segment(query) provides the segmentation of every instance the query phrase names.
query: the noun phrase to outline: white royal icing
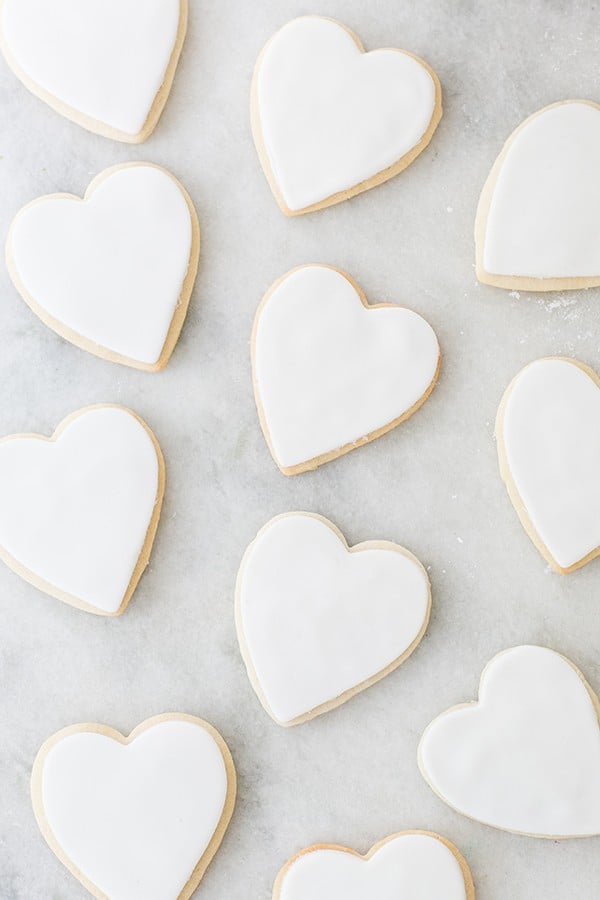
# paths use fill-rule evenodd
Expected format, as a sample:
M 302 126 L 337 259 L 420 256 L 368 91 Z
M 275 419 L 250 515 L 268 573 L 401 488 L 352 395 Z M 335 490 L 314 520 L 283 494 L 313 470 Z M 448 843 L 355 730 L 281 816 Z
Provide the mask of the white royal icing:
M 103 734 L 82 731 L 73 733 L 56 743 L 45 757 L 41 778 L 43 815 L 52 834 L 66 856 L 84 876 L 112 900 L 176 900 L 205 852 L 221 819 L 227 798 L 227 773 L 221 750 L 212 735 L 204 728 L 190 721 L 164 720 L 144 730 L 126 745 Z
M 417 560 L 394 545 L 350 551 L 330 522 L 306 513 L 295 513 L 274 518 L 261 531 L 246 552 L 238 578 L 237 605 L 238 633 L 252 679 L 257 681 L 272 717 L 286 725 L 377 675 L 405 654 L 420 636 L 428 620 L 430 599 L 427 575 Z
M 119 609 L 143 548 L 159 490 L 159 463 L 154 443 L 144 426 L 127 410 L 115 407 L 91 407 L 72 417 L 54 442 L 35 436 L 15 436 L 0 442 L 0 548 L 22 567 L 49 586 L 51 593 L 59 592 L 86 604 L 103 613 L 114 613 Z
M 268 43 L 260 59 L 256 74 L 255 97 L 262 138 L 274 178 L 288 208 L 297 211 L 351 188 L 391 166 L 418 144 L 430 125 L 436 105 L 436 90 L 432 76 L 420 61 L 401 51 L 385 49 L 363 54 L 351 34 L 335 21 L 308 15 L 289 22 Z
M 535 115 L 513 136 L 498 173 L 487 218 L 483 252 L 483 269 L 492 274 L 545 278 L 600 276 L 600 176 L 598 165 L 600 154 L 600 110 L 582 102 L 572 101 L 547 108 Z
M 596 708 L 582 680 L 568 661 L 553 651 L 542 647 L 522 646 L 499 653 L 486 667 L 481 679 L 478 704 L 468 704 L 451 709 L 433 721 L 426 730 L 419 748 L 420 767 L 425 778 L 444 801 L 461 813 L 494 827 L 539 836 L 573 837 L 600 833 L 600 733 Z
M 420 315 L 400 307 L 366 309 L 355 288 L 343 274 L 327 267 L 314 265 L 300 267 L 283 278 L 260 308 L 257 318 L 254 345 L 254 372 L 256 392 L 268 431 L 273 454 L 282 468 L 295 466 L 362 439 L 403 415 L 423 397 L 436 377 L 439 360 L 439 346 L 433 329 Z
M 591 376 L 569 359 L 542 359 L 534 362 L 521 371 L 510 387 L 504 409 L 499 437 L 504 447 L 509 472 L 532 524 L 553 558 L 563 569 L 572 566 L 600 545 L 600 474 L 598 463 L 600 456 L 600 390 Z
M 180 297 L 190 261 L 193 231 L 190 210 L 179 185 L 166 171 L 151 165 L 135 164 L 108 170 L 84 201 L 69 195 L 50 196 L 31 203 L 17 215 L 9 234 L 8 255 L 18 288 L 61 326 L 65 326 L 95 345 L 139 363 L 151 365 L 159 359 Z
M 278 900 L 375 900 L 463 900 L 467 898 L 464 878 L 458 861 L 450 849 L 441 841 L 431 835 L 407 833 L 399 835 L 381 846 L 368 860 L 343 850 L 315 849 L 301 854 L 288 868 L 282 881 Z
M 3 0 L 1 25 L 5 52 L 27 79 L 57 100 L 81 114 L 128 135 L 135 136 L 141 132 L 165 78 L 178 35 L 180 20 L 180 0 L 36 0 Z

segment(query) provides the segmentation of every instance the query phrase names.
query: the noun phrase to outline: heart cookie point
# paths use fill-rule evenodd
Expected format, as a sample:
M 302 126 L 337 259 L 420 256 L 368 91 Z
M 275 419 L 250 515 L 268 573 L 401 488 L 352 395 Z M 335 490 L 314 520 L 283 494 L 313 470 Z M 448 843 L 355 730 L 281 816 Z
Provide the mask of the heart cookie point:
M 409 657 L 420 641 L 429 621 L 431 599 L 428 577 L 421 563 L 405 549 L 386 541 L 371 541 L 349 548 L 339 530 L 325 518 L 309 513 L 288 513 L 271 520 L 248 547 L 239 570 L 236 589 L 236 623 L 241 652 L 253 687 L 266 710 L 279 725 L 287 726 L 299 724 L 336 707 L 390 673 Z
M 27 88 L 63 116 L 100 135 L 135 145 L 147 139 L 156 126 L 170 92 L 187 28 L 188 0 L 147 0 L 141 5 L 135 0 L 86 0 L 85 11 L 77 0 L 3 0 L 0 4 L 0 45 L 10 67 Z
M 525 529 L 544 558 L 560 573 L 568 573 L 594 559 L 600 552 L 600 529 L 596 512 L 600 503 L 600 481 L 598 477 L 597 460 L 600 453 L 600 381 L 594 371 L 576 360 L 565 358 L 545 358 L 529 364 L 514 378 L 505 393 L 498 412 L 496 428 L 500 471 L 512 502 Z
M 0 441 L 0 491 L 4 499 L 0 511 L 0 556 L 16 573 L 42 591 L 80 609 L 100 615 L 115 616 L 123 613 L 147 565 L 158 524 L 164 491 L 164 461 L 156 438 L 142 420 L 124 407 L 101 405 L 82 409 L 64 420 L 50 439 L 37 435 L 14 435 Z
M 273 900 L 362 900 L 366 897 L 388 900 L 439 900 L 475 900 L 473 881 L 467 863 L 453 844 L 436 834 L 422 831 L 404 831 L 377 843 L 364 857 L 342 846 L 323 844 L 309 847 L 297 854 L 281 870 L 274 885 Z
M 495 163 L 483 189 L 478 208 L 475 232 L 476 238 L 477 276 L 482 282 L 504 288 L 531 291 L 548 291 L 584 288 L 600 285 L 600 243 L 597 238 L 600 222 L 600 178 L 596 161 L 600 152 L 600 106 L 589 101 L 573 100 L 556 103 L 543 109 L 527 119 L 510 137 Z
M 207 723 L 195 717 L 179 714 L 165 714 L 145 721 L 126 738 L 113 729 L 91 724 L 71 726 L 55 734 L 40 749 L 33 767 L 31 785 L 33 807 L 42 835 L 58 858 L 95 897 L 116 900 L 188 900 L 196 889 L 225 834 L 235 804 L 236 778 L 232 757 L 222 737 Z
M 288 23 L 268 41 L 257 62 L 252 85 L 252 127 L 258 154 L 277 202 L 286 215 L 299 215 L 332 205 L 386 181 L 407 167 L 427 146 L 442 115 L 439 79 L 425 62 L 405 51 L 384 49 L 365 53 L 357 36 L 334 20 L 316 16 L 304 16 Z
M 261 425 L 273 458 L 283 473 L 291 475 L 311 470 L 385 434 L 412 415 L 427 399 L 437 380 L 441 356 L 438 342 L 432 327 L 415 312 L 390 304 L 369 305 L 357 285 L 341 271 L 324 265 L 305 265 L 280 278 L 266 294 L 256 313 L 252 341 L 252 357 L 255 397 Z
M 193 204 L 181 184 L 166 170 L 148 163 L 131 163 L 108 169 L 92 181 L 83 200 L 67 193 L 39 198 L 22 209 L 13 221 L 7 241 L 6 254 L 9 273 L 22 298 L 47 326 L 75 345 L 105 359 L 148 371 L 164 369 L 176 344 L 185 319 L 197 272 L 200 240 L 198 220 Z
M 600 833 L 600 737 L 598 700 L 576 667 L 559 654 L 544 647 L 524 646 L 506 650 L 492 659 L 482 674 L 478 702 L 454 707 L 441 715 L 428 726 L 419 744 L 419 767 L 424 778 L 439 797 L 458 812 L 490 826 L 520 834 L 551 839 L 590 836 Z

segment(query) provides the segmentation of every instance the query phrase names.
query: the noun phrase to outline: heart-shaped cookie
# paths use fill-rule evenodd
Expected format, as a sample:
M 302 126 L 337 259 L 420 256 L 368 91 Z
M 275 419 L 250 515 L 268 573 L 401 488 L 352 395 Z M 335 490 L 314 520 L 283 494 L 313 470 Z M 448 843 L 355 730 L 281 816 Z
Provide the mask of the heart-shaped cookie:
M 349 548 L 341 532 L 328 519 L 309 513 L 290 513 L 276 517 L 264 526 L 246 551 L 238 575 L 236 591 L 236 624 L 241 651 L 252 683 L 263 706 L 277 723 L 286 726 L 298 724 L 336 707 L 384 677 L 406 660 L 421 640 L 428 624 L 431 602 L 429 579 L 421 563 L 407 550 L 389 541 L 368 541 Z
M 587 563 L 600 553 L 600 476 L 598 465 L 600 454 L 600 380 L 594 371 L 575 360 L 564 358 L 545 358 L 529 364 L 514 378 L 505 393 L 498 412 L 496 430 L 500 470 L 514 506 L 525 529 L 546 560 L 561 573 L 567 573 Z
M 31 783 L 34 812 L 41 831 L 53 852 L 94 897 L 104 900 L 188 900 L 198 886 L 227 829 L 235 804 L 236 778 L 232 756 L 220 735 L 208 723 L 189 715 L 169 714 L 146 720 L 126 738 L 115 730 L 95 724 L 74 725 L 55 734 L 41 747 L 34 764 Z
M 147 564 L 160 515 L 165 480 L 163 456 L 152 432 L 134 413 L 120 406 L 100 405 L 81 409 L 63 421 L 50 439 L 38 435 L 18 434 L 0 440 L 0 557 L 20 576 L 44 592 L 77 607 L 100 615 L 118 615 L 123 612 Z
M 272 286 L 258 308 L 253 328 L 252 351 L 255 397 L 263 431 L 274 459 L 284 474 L 291 475 L 310 470 L 386 433 L 415 412 L 429 396 L 437 379 L 440 363 L 440 348 L 432 327 L 417 313 L 392 304 L 368 305 L 358 286 L 347 275 L 329 266 L 307 264 L 289 272 Z
M 469 900 L 475 899 L 473 881 L 467 863 L 454 845 L 433 832 L 405 831 L 394 835 L 378 843 L 364 856 L 344 847 L 325 844 L 315 845 L 300 852 L 283 867 L 275 882 L 273 900 L 372 900 Z
M 144 141 L 155 128 L 170 92 L 187 27 L 188 0 L 84 0 L 0 0 L 0 44 L 9 66 L 28 89 L 65 117 L 98 134 L 124 142 L 137 143 Z
M 56 194 L 40 198 L 23 207 L 13 222 L 8 235 L 6 253 L 10 275 L 21 296 L 45 324 L 72 343 L 100 357 L 148 371 L 157 371 L 165 367 L 175 346 L 184 322 L 197 271 L 200 239 L 198 221 L 192 202 L 181 184 L 165 170 L 147 163 L 131 163 L 105 170 L 90 185 L 83 200 L 71 194 Z
M 505 288 L 532 291 L 547 291 L 583 288 L 600 285 L 600 175 L 597 167 L 600 150 L 600 106 L 588 101 L 570 100 L 548 106 L 524 121 L 510 137 L 493 167 L 484 187 L 478 207 L 475 232 L 476 240 L 477 274 L 480 281 Z
M 405 51 L 388 49 L 365 53 L 358 37 L 335 20 L 307 15 L 289 22 L 270 39 L 257 60 L 252 87 L 252 128 L 257 151 L 272 190 L 282 210 L 289 215 L 305 213 L 337 203 L 384 182 L 406 168 L 428 145 L 442 115 L 440 82 L 431 68 L 422 60 Z
M 423 776 L 438 796 L 457 811 L 483 823 L 504 830 L 536 837 L 557 838 L 579 837 L 600 834 L 600 736 L 598 699 L 575 666 L 558 653 L 543 647 L 521 646 L 499 653 L 485 668 L 481 678 L 478 702 L 462 704 L 445 712 L 428 726 L 419 745 L 419 765 Z

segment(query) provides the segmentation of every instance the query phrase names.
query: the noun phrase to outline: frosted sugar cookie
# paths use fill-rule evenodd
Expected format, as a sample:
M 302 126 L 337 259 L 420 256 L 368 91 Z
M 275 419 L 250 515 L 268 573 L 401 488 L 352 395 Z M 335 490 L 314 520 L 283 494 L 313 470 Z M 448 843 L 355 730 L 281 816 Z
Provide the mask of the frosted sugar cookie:
M 124 611 L 148 562 L 160 514 L 165 480 L 163 457 L 158 444 L 148 426 L 132 412 L 120 406 L 100 405 L 83 408 L 64 419 L 50 439 L 36 434 L 18 434 L 0 440 L 0 557 L 19 575 L 44 592 L 74 606 L 96 614 L 116 616 Z
M 264 526 L 246 551 L 238 574 L 236 590 L 236 624 L 241 651 L 253 686 L 265 709 L 279 725 L 295 725 L 335 708 L 393 671 L 413 652 L 423 636 L 429 620 L 431 601 L 429 579 L 421 563 L 407 550 L 389 541 L 373 540 L 349 547 L 340 531 L 329 520 L 315 514 L 299 512 L 277 516 Z
M 74 725 L 56 733 L 43 744 L 34 763 L 31 782 L 32 801 L 37 822 L 46 841 L 57 857 L 94 897 L 106 900 L 189 900 L 220 845 L 233 812 L 236 790 L 234 762 L 224 741 L 212 726 L 190 715 L 168 714 L 146 720 L 127 737 L 110 728 L 95 724 Z
M 598 699 L 575 666 L 558 653 L 542 647 L 522 646 L 504 651 L 493 658 L 482 673 L 478 701 L 456 706 L 435 719 L 426 730 L 419 746 L 419 765 L 425 779 L 440 798 L 460 813 L 497 828 L 531 836 L 549 838 L 579 837 L 600 834 L 600 740 Z
M 284 474 L 291 475 L 311 470 L 381 436 L 412 415 L 427 399 L 437 380 L 441 358 L 439 345 L 433 329 L 419 314 L 389 303 L 368 305 L 364 294 L 351 278 L 335 268 L 321 265 L 304 265 L 282 276 L 265 295 L 256 313 L 252 341 L 252 356 L 255 397 L 262 428 L 274 459 Z
M 280 872 L 274 885 L 273 900 L 393 900 L 474 900 L 475 896 L 473 882 L 468 865 L 455 846 L 437 834 L 420 831 L 406 831 L 394 835 L 378 843 L 364 856 L 342 846 L 321 844 L 306 848 L 289 861 Z
M 198 267 L 200 236 L 197 216 L 189 196 L 180 183 L 164 169 L 147 163 L 130 163 L 107 169 L 92 181 L 83 200 L 71 194 L 54 194 L 32 201 L 18 213 L 10 228 L 6 249 L 9 272 L 20 295 L 45 324 L 72 343 L 102 358 L 149 371 L 158 371 L 166 366 L 183 326 Z
M 525 529 L 542 555 L 558 572 L 567 573 L 587 563 L 600 553 L 600 473 L 597 465 L 600 454 L 600 381 L 594 371 L 576 360 L 565 358 L 546 358 L 530 363 L 515 377 L 504 394 L 497 416 L 496 431 L 500 470 L 514 506 Z
M 65 117 L 98 134 L 128 143 L 143 142 L 156 127 L 171 89 L 187 26 L 188 0 L 83 0 L 0 0 L 0 44 L 9 66 L 28 89 Z
M 441 87 L 437 76 L 424 61 L 403 50 L 386 49 L 365 53 L 358 37 L 335 20 L 316 16 L 305 16 L 289 22 L 272 37 L 259 56 L 253 77 L 251 109 L 253 136 L 269 184 L 282 210 L 291 216 L 333 205 L 386 181 L 406 168 L 428 145 L 442 115 Z
M 479 202 L 475 230 L 478 279 L 483 282 L 505 288 L 532 291 L 548 291 L 582 288 L 600 285 L 600 179 L 597 162 L 600 152 L 600 106 L 589 101 L 569 100 L 548 106 L 524 121 L 509 138 L 488 177 Z

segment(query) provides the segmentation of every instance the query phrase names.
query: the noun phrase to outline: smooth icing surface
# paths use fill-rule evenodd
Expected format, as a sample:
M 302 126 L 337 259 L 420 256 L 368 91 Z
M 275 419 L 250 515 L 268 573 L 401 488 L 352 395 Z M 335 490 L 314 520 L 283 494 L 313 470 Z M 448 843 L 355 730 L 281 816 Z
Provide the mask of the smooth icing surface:
M 535 529 L 560 567 L 567 568 L 583 558 L 600 544 L 600 475 L 598 464 L 600 457 L 600 391 L 592 378 L 575 364 L 565 359 L 541 359 L 524 368 L 512 384 L 504 410 L 501 438 L 503 442 L 510 474 Z
M 350 553 L 335 531 L 323 520 L 305 513 L 280 516 L 267 524 L 247 550 L 240 571 L 238 586 L 238 627 L 257 680 L 274 718 L 285 724 L 350 690 L 383 670 L 406 652 L 422 631 L 429 613 L 429 586 L 427 576 L 416 560 L 395 549 L 363 549 Z
M 288 274 L 273 291 L 258 313 L 254 347 L 254 373 L 256 389 L 268 429 L 273 452 L 280 467 L 291 467 L 361 439 L 404 414 L 424 395 L 435 378 L 439 360 L 439 346 L 433 329 L 420 315 L 400 307 L 388 307 L 374 310 L 365 308 L 354 286 L 339 271 L 321 266 L 305 266 Z
M 27 206 L 17 216 L 10 232 L 8 252 L 18 279 L 32 300 L 56 320 L 95 344 L 141 363 L 154 364 L 159 358 L 179 300 L 189 264 L 192 245 L 192 222 L 189 207 L 176 181 L 158 167 L 141 164 L 110 170 L 84 202 L 69 196 L 43 198 Z
M 278 900 L 368 900 L 443 900 L 466 900 L 465 884 L 459 863 L 453 853 L 442 842 L 431 836 L 419 834 L 400 835 L 385 844 L 368 860 L 340 850 L 314 850 L 299 856 L 287 871 L 283 880 Z
M 2 0 L 2 32 L 7 51 L 28 78 L 63 103 L 91 118 L 130 135 L 141 132 L 165 77 L 179 30 L 180 0 L 27 0 Z
M 263 140 L 272 171 L 287 207 L 292 210 L 300 210 L 360 183 L 392 165 L 418 144 L 429 127 L 435 108 L 435 84 L 428 70 L 410 55 L 396 50 L 379 50 L 363 55 L 347 30 L 332 20 L 308 16 L 291 21 L 272 38 L 262 55 L 256 78 L 256 98 Z
M 80 732 L 69 735 L 51 748 L 44 762 L 41 785 L 44 816 L 56 840 L 74 865 L 111 900 L 176 900 L 208 846 L 223 813 L 227 795 L 227 773 L 221 750 L 209 731 L 189 721 L 163 721 L 138 734 L 130 744 L 124 745 L 103 734 Z
M 483 257 L 483 268 L 493 274 L 546 278 L 600 276 L 600 173 L 597 166 L 600 153 L 600 110 L 584 103 L 573 101 L 549 108 L 534 116 L 513 139 L 499 171 L 487 219 Z
M 523 646 L 504 651 L 492 659 L 482 674 L 478 702 L 449 710 L 431 723 L 422 738 L 419 754 L 422 772 L 435 791 L 457 811 L 495 827 L 541 836 L 581 836 L 600 833 L 600 733 L 596 708 L 584 684 L 572 666 L 558 654 L 543 647 Z
M 128 410 L 112 407 L 86 409 L 71 419 L 56 441 L 17 436 L 0 442 L 0 547 L 37 577 L 57 589 L 106 613 L 116 612 L 120 606 L 145 542 L 159 487 L 159 464 L 154 443 L 143 425 Z

